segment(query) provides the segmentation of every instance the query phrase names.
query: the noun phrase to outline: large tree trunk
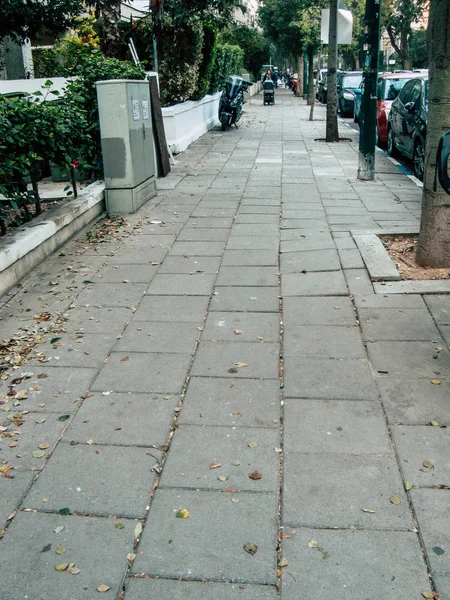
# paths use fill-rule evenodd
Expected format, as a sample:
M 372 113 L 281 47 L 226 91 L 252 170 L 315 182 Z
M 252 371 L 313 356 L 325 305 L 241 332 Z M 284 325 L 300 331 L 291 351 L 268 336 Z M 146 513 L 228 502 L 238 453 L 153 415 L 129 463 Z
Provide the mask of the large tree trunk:
M 303 54 L 301 54 L 297 59 L 297 73 L 298 71 L 297 85 L 296 96 L 301 97 L 303 97 L 304 90 L 303 90 L 304 68 Z
M 326 131 L 326 142 L 339 142 L 339 137 L 337 115 L 337 61 L 338 55 L 337 30 L 338 0 L 330 0 L 329 36 L 328 55 L 327 96 Z
M 314 73 L 314 47 L 309 45 L 308 50 L 308 80 L 307 101 L 307 105 L 311 105 L 314 104 L 315 98 Z
M 409 46 L 409 41 L 410 31 L 406 30 L 401 33 L 401 50 L 402 68 L 406 70 L 410 70 L 411 66 L 410 67 Z
M 427 131 L 424 183 L 422 201 L 422 215 L 417 254 L 417 261 L 421 266 L 440 267 L 450 267 L 450 198 L 441 187 L 436 174 L 436 156 L 439 139 L 443 133 L 450 131 L 450 5 L 448 0 L 431 0 L 428 33 L 429 84 L 429 111 Z
M 100 8 L 100 12 L 103 22 L 101 38 L 101 47 L 105 56 L 110 57 L 120 58 L 121 44 L 122 46 L 121 36 L 121 32 L 119 27 L 121 14 L 121 7 L 120 0 L 100 0 L 99 4 Z

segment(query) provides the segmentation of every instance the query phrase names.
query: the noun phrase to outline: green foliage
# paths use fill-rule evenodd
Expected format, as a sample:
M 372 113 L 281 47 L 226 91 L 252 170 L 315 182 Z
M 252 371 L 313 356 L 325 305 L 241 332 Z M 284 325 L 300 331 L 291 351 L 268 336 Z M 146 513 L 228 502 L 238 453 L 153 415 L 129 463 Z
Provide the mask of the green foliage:
M 0 41 L 6 36 L 11 36 L 16 42 L 21 42 L 45 30 L 54 33 L 60 32 L 73 25 L 75 19 L 84 9 L 84 0 L 53 0 L 46 2 L 39 0 L 2 0 L 0 4 Z
M 222 88 L 226 79 L 231 75 L 240 75 L 243 71 L 243 51 L 238 46 L 234 46 L 227 44 L 217 45 L 216 44 L 214 52 L 214 64 L 211 78 L 210 93 L 214 93 Z
M 211 79 L 213 71 L 214 61 L 214 48 L 216 40 L 216 29 L 208 23 L 203 26 L 203 45 L 201 50 L 202 58 L 199 68 L 197 85 L 195 90 L 191 97 L 194 100 L 199 100 L 205 96 L 208 92 L 211 84 Z
M 299 21 L 302 10 L 306 4 L 301 0 L 264 0 L 259 10 L 259 19 L 264 31 L 265 35 L 271 39 L 278 47 L 284 56 L 297 58 L 303 53 L 304 48 Z
M 405 69 L 410 67 L 409 46 L 409 39 L 412 33 L 412 23 L 419 23 L 424 11 L 425 7 L 428 3 L 427 0 L 384 0 L 382 4 L 382 24 L 389 36 L 392 45 L 402 62 Z
M 243 61 L 245 69 L 252 74 L 255 79 L 259 79 L 262 69 L 263 64 L 267 63 L 271 54 L 271 46 L 269 42 L 258 29 L 240 24 L 234 24 L 222 32 L 221 39 L 225 42 L 240 47 L 243 52 Z
M 428 34 L 427 30 L 422 29 L 413 31 L 411 35 L 409 40 L 410 50 L 410 55 L 412 68 L 428 68 L 427 34 Z
M 63 169 L 69 169 L 89 142 L 86 134 L 87 122 L 85 111 L 74 104 L 73 99 L 68 96 L 57 100 L 59 93 L 51 89 L 52 85 L 49 80 L 44 87 L 44 93 L 40 92 L 20 98 L 10 98 L 0 95 L 0 193 L 7 199 L 0 202 L 0 220 L 4 221 L 12 208 L 19 217 L 19 221 L 30 217 L 29 206 L 38 200 L 33 191 L 27 189 L 24 180 L 31 180 L 35 185 L 40 175 L 40 164 L 44 161 L 51 161 Z
M 347 45 L 340 45 L 339 50 L 344 60 L 345 66 L 352 70 L 358 70 L 363 59 L 364 53 L 362 49 L 365 42 L 364 36 L 365 20 L 365 0 L 346 0 L 346 8 L 352 12 L 353 18 L 352 43 Z

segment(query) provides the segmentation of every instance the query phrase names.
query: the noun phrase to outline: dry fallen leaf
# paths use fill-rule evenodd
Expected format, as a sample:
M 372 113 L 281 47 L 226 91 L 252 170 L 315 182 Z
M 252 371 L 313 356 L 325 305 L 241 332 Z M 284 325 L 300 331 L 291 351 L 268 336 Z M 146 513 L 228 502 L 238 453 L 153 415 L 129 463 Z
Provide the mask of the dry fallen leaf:
M 55 568 L 58 571 L 64 571 L 69 567 L 69 563 L 60 563 L 56 565 Z
M 73 575 L 78 575 L 81 571 L 80 569 L 74 566 L 75 567 L 69 567 L 68 572 L 72 574 Z
M 390 498 L 390 502 L 395 505 L 397 505 L 401 503 L 401 499 L 395 496 L 394 496 Z
M 437 379 L 433 379 L 432 381 L 431 379 L 431 383 L 434 385 L 440 385 L 441 383 L 441 381 Z
M 287 558 L 283 558 L 279 561 L 278 565 L 280 568 L 284 567 L 288 565 L 288 560 Z
M 132 561 L 136 558 L 136 554 L 132 553 L 128 553 L 127 555 L 127 559 L 130 561 Z
M 98 586 L 97 590 L 100 592 L 106 592 L 111 589 L 111 587 L 107 585 L 103 584 L 99 586 Z
M 186 509 L 180 509 L 176 512 L 175 516 L 178 518 L 185 519 L 189 518 L 190 514 L 190 512 Z
M 258 480 L 262 478 L 262 474 L 257 471 L 255 471 L 248 474 L 249 478 L 251 478 L 253 480 Z
M 376 511 L 375 510 L 362 508 L 361 510 L 366 513 L 376 513 Z
M 405 481 L 404 483 L 404 487 L 406 491 L 412 490 L 411 489 L 415 486 L 409 481 Z
M 221 467 L 223 465 L 219 462 L 214 462 L 209 465 L 209 469 L 213 469 Z
M 224 482 L 228 480 L 228 476 L 222 475 L 220 476 L 218 476 L 218 480 Z
M 423 466 L 430 469 L 434 467 L 434 466 L 430 461 L 424 460 L 422 464 L 423 464 Z
M 141 522 L 138 522 L 135 527 L 134 533 L 134 537 L 136 538 L 139 537 L 142 532 L 143 529 L 142 524 Z
M 248 367 L 248 364 L 243 362 L 238 362 L 236 363 L 235 363 L 237 368 L 244 368 Z
M 248 447 L 253 448 L 257 447 L 257 443 L 253 441 L 247 443 Z
M 308 542 L 308 546 L 312 548 L 317 548 L 318 546 L 318 542 L 313 540 L 311 540 Z
M 258 546 L 255 544 L 250 543 L 246 543 L 244 546 L 244 550 L 248 553 L 252 555 L 255 555 L 258 549 Z
M 57 546 L 57 549 L 56 547 L 55 552 L 59 555 L 61 555 L 65 553 L 66 552 L 66 548 L 63 546 Z
M 94 440 L 90 439 L 86 442 L 86 444 L 91 445 L 95 444 L 94 443 Z

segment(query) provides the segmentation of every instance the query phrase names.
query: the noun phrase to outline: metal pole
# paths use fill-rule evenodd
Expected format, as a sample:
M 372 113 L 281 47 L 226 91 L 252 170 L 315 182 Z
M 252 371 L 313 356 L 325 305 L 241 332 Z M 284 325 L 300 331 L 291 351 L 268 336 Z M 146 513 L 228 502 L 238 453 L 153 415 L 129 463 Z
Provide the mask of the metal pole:
M 303 99 L 307 99 L 308 78 L 308 62 L 307 55 L 305 52 L 303 55 Z
M 359 165 L 357 177 L 362 180 L 375 180 L 375 152 L 376 130 L 377 94 L 378 63 L 380 34 L 381 0 L 366 0 L 365 25 L 365 43 L 363 48 L 366 52 L 364 67 L 364 89 L 362 97 L 361 108 L 359 150 Z

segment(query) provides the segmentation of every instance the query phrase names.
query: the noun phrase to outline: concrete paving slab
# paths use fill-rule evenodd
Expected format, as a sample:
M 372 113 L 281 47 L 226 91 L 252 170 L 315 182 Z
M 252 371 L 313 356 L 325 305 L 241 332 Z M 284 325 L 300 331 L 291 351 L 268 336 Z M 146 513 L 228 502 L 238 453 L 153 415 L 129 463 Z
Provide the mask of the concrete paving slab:
M 278 250 L 279 245 L 278 234 L 275 236 L 270 236 L 265 235 L 260 237 L 256 234 L 252 236 L 242 235 L 236 235 L 232 234 L 229 239 L 226 248 L 228 250 Z
M 376 400 L 378 396 L 368 362 L 364 360 L 332 359 L 315 358 L 290 358 L 285 361 L 284 384 L 285 396 L 295 398 L 311 398 L 355 400 Z
M 134 531 L 135 521 L 122 521 L 125 526 L 122 530 L 115 527 L 116 521 L 102 518 L 67 516 L 37 513 L 19 513 L 13 521 L 2 543 L 0 551 L 2 570 L 2 593 L 6 599 L 23 598 L 53 600 L 90 600 L 98 594 L 97 588 L 101 585 L 111 586 L 108 594 L 117 596 L 120 591 L 127 564 L 126 554 L 133 551 Z M 71 561 L 81 570 L 75 577 L 67 572 L 58 572 L 55 568 L 56 564 Z M 68 551 L 62 556 L 55 555 L 55 548 L 62 545 Z M 47 553 L 41 550 L 51 543 L 51 548 Z M 56 527 L 65 527 L 59 534 L 55 533 Z
M 212 579 L 219 581 L 274 584 L 276 580 L 277 495 L 273 494 L 258 494 L 242 493 L 233 495 L 239 502 L 232 502 L 233 494 L 214 491 L 201 491 L 160 489 L 156 493 L 152 504 L 153 518 L 147 524 L 141 540 L 140 551 L 131 568 L 136 573 L 145 573 L 173 578 L 180 577 L 187 579 Z M 187 519 L 175 519 L 175 512 L 181 508 L 189 509 L 191 516 Z M 254 555 L 248 554 L 242 547 L 247 543 L 257 544 L 259 551 Z
M 329 326 L 322 326 L 313 325 L 309 326 L 290 326 L 284 333 L 284 355 L 287 357 L 317 357 L 358 359 L 366 356 L 359 329 L 355 327 Z
M 278 492 L 279 486 L 280 456 L 275 450 L 280 445 L 279 430 L 271 428 L 218 427 L 203 425 L 180 425 L 170 450 L 161 480 L 161 487 L 171 487 L 197 489 L 214 489 L 218 490 L 235 489 L 241 491 L 264 492 Z M 263 477 L 258 480 L 249 479 L 249 473 L 259 471 Z M 220 467 L 211 469 L 210 464 L 220 463 Z M 219 477 L 226 477 L 225 481 L 219 480 Z
M 223 256 L 222 266 L 271 266 L 278 267 L 278 252 L 277 248 L 272 250 L 226 250 Z
M 148 394 L 131 394 L 111 393 L 106 396 L 96 393 L 86 399 L 65 433 L 63 442 L 95 440 L 96 444 L 105 445 L 161 446 L 166 443 L 173 415 L 173 410 L 178 401 L 178 396 L 172 395 Z
M 450 496 L 447 490 L 441 490 L 413 489 L 410 493 L 422 536 L 424 541 L 426 554 L 433 573 L 449 574 L 449 567 L 450 531 L 448 516 L 450 505 Z
M 193 296 L 199 295 L 208 296 L 211 294 L 216 278 L 216 274 L 197 273 L 191 274 L 157 274 L 154 278 L 146 292 L 146 295 L 170 295 Z
M 273 206 L 269 205 L 260 206 L 247 203 L 249 202 L 243 201 L 239 208 L 239 213 L 241 216 L 245 214 L 259 214 L 264 215 L 262 214 L 273 215 L 279 215 L 279 206 L 277 205 Z
M 195 323 L 190 323 L 146 321 L 138 321 L 133 319 L 117 344 L 115 350 L 123 352 L 173 353 L 175 354 L 192 353 L 195 349 L 200 333 Z
M 118 265 L 108 264 L 92 277 L 92 280 L 97 283 L 114 283 L 119 285 L 125 282 L 136 283 L 149 283 L 157 272 L 155 266 L 143 264 L 133 265 Z
M 109 390 L 118 392 L 147 393 L 151 390 L 158 393 L 169 393 L 177 394 L 181 391 L 191 359 L 191 354 L 165 354 L 120 352 L 113 352 L 92 385 L 92 391 L 105 391 Z M 126 362 L 121 360 L 127 358 Z
M 448 450 L 450 435 L 448 428 L 434 427 L 428 424 L 427 426 L 395 426 L 394 431 L 394 438 L 398 451 L 401 465 L 405 474 L 405 478 L 418 486 L 448 485 L 450 478 L 450 465 L 448 459 Z M 423 466 L 424 461 L 432 463 L 432 467 Z
M 91 285 L 80 293 L 77 297 L 74 303 L 77 306 L 84 306 L 89 305 L 105 307 L 136 307 L 141 300 L 148 286 L 146 283 L 126 283 L 119 285 L 112 283 L 97 283 Z
M 6 524 L 8 518 L 14 511 L 18 509 L 22 502 L 23 498 L 27 492 L 35 476 L 35 473 L 25 471 L 21 472 L 13 472 L 13 478 L 0 477 L 0 530 L 2 530 Z
M 185 226 L 184 231 L 193 230 L 197 230 L 198 228 L 209 229 L 229 229 L 233 223 L 234 212 L 228 216 L 225 215 L 219 211 L 207 216 L 202 216 L 198 214 L 192 214 Z
M 51 453 L 68 423 L 59 421 L 57 415 L 43 413 L 39 415 L 32 413 L 23 417 L 23 425 L 16 427 L 10 427 L 10 431 L 17 432 L 13 437 L 2 437 L 0 440 L 0 460 L 12 466 L 19 471 L 38 471 L 42 469 L 48 454 Z M 42 458 L 35 458 L 32 453 L 39 449 L 39 444 L 49 444 L 48 451 L 47 448 Z M 9 421 L 0 421 L 3 426 L 10 425 Z M 10 443 L 14 441 L 18 442 L 15 447 L 10 447 Z
M 231 229 L 200 227 L 200 223 L 198 227 L 186 226 L 180 233 L 177 239 L 179 241 L 195 242 L 200 241 L 213 241 L 211 242 L 227 241 Z
M 367 268 L 372 281 L 382 280 L 385 281 L 400 280 L 401 276 L 381 241 L 376 235 L 371 234 L 367 235 L 355 235 L 353 236 L 356 243 Z
M 284 274 L 295 273 L 300 273 L 304 271 L 331 271 L 340 269 L 340 262 L 336 250 L 331 249 L 319 251 L 317 250 L 312 251 L 294 252 L 290 252 L 281 254 L 280 259 L 281 272 Z
M 159 266 L 158 273 L 161 274 L 171 273 L 176 274 L 213 273 L 217 273 L 220 263 L 220 257 L 195 257 L 173 256 L 165 258 L 162 264 Z
M 260 236 L 264 238 L 268 237 L 269 238 L 273 237 L 278 236 L 279 228 L 279 223 L 267 224 L 260 223 L 250 224 L 243 224 L 235 223 L 232 228 L 232 236 Z
M 384 283 L 374 283 L 374 288 L 376 293 L 404 294 L 450 294 L 450 282 L 447 280 L 429 280 L 427 281 L 404 281 Z
M 292 400 L 288 399 L 285 403 L 285 419 L 284 448 L 286 452 L 318 453 L 375 454 L 393 455 L 393 450 L 390 443 L 383 413 L 381 407 L 376 403 L 339 400 Z M 299 424 L 301 424 L 301 436 L 299 432 Z
M 45 469 L 23 501 L 23 508 L 34 508 L 41 511 L 58 512 L 61 508 L 68 507 L 72 513 L 83 515 L 87 514 L 101 516 L 115 515 L 119 517 L 143 518 L 156 474 L 150 470 L 159 459 L 161 453 L 153 449 L 96 445 L 94 439 L 94 445 L 81 444 L 74 446 L 61 443 L 53 453 Z M 119 495 L 117 489 L 121 490 Z
M 217 286 L 254 286 L 252 287 L 274 286 L 278 287 L 278 267 L 260 266 L 221 266 L 217 280 Z
M 265 224 L 274 225 L 278 226 L 279 222 L 279 216 L 276 214 L 247 214 L 238 214 L 233 222 L 236 224 Z
M 102 334 L 81 333 L 67 334 L 62 333 L 53 339 L 59 340 L 52 344 L 50 340 L 43 343 L 39 344 L 38 348 L 50 363 L 56 366 L 67 367 L 85 367 L 98 368 L 102 365 L 110 351 L 117 341 L 117 337 L 112 335 Z
M 404 532 L 370 531 L 328 531 L 320 529 L 288 529 L 284 533 L 290 536 L 283 544 L 283 553 L 289 560 L 289 567 L 284 570 L 282 580 L 283 600 L 294 600 L 309 596 L 311 589 L 320 597 L 336 600 L 360 600 L 364 596 L 373 600 L 383 600 L 387 598 L 395 598 L 399 600 L 409 600 L 419 598 L 423 591 L 430 591 L 430 587 L 425 563 L 420 552 L 420 544 L 416 533 Z M 307 545 L 310 540 L 317 541 L 320 551 Z
M 183 409 L 179 417 L 179 423 L 225 426 L 260 427 L 270 427 L 275 428 L 279 426 L 280 388 L 277 380 L 236 379 L 231 382 L 228 378 L 215 378 L 191 377 L 185 399 Z
M 436 591 L 441 594 L 441 600 L 450 600 L 450 576 L 445 574 L 443 575 L 439 574 L 433 576 L 433 580 L 435 585 Z
M 139 321 L 147 321 L 181 322 L 193 322 L 201 325 L 207 309 L 209 298 L 204 296 L 144 296 L 140 304 L 135 313 L 135 319 Z
M 280 337 L 280 329 L 279 316 L 276 314 L 259 313 L 225 312 L 212 312 L 208 317 L 202 336 L 203 340 L 221 341 L 248 342 L 253 341 L 278 342 Z
M 167 579 L 154 579 L 144 580 L 132 579 L 129 585 L 126 596 L 126 600 L 148 600 L 149 597 L 154 597 L 160 600 L 196 600 L 200 599 L 211 600 L 233 600 L 238 599 L 253 600 L 257 598 L 259 600 L 277 600 L 278 597 L 275 586 L 265 585 L 244 585 L 224 583 L 209 582 L 175 581 Z
M 240 342 L 239 344 L 232 342 L 217 342 L 204 341 L 198 349 L 191 371 L 192 375 L 211 377 L 247 378 L 276 379 L 279 373 L 279 343 Z M 242 367 L 236 366 L 241 363 L 248 366 Z
M 444 325 L 450 325 L 450 295 L 424 295 L 423 298 L 434 319 L 436 323 Z
M 152 246 L 145 248 L 141 248 L 138 246 L 133 247 L 124 247 L 122 248 L 114 254 L 114 264 L 131 264 L 133 265 L 138 264 L 151 265 L 152 262 L 162 262 L 168 251 L 168 247 Z
M 434 421 L 441 423 L 450 424 L 450 380 L 441 380 L 441 385 L 434 385 L 427 379 L 394 378 L 389 376 L 378 378 L 378 384 L 385 409 L 390 423 L 419 424 L 424 424 Z
M 352 456 L 337 454 L 322 454 L 318 455 L 289 452 L 285 455 L 284 468 L 283 522 L 285 525 L 328 528 L 349 528 L 385 530 L 399 529 L 407 530 L 412 528 L 413 523 L 406 496 L 395 458 L 386 458 L 363 456 Z M 399 497 L 402 502 L 397 505 L 392 504 L 389 499 L 393 496 Z M 364 512 L 363 508 L 374 513 Z
M 355 315 L 352 304 L 349 298 L 334 296 L 330 297 L 288 297 L 283 300 L 283 315 L 286 327 L 305 325 L 331 325 L 352 326 L 356 325 Z
M 328 272 L 298 273 L 290 274 L 282 274 L 281 278 L 282 294 L 284 297 L 291 296 L 332 296 L 347 295 L 348 293 L 344 277 L 341 271 L 330 271 Z
M 170 251 L 168 256 L 205 256 L 209 257 L 213 256 L 222 256 L 225 245 L 223 242 L 175 242 Z
M 427 341 L 440 340 L 440 335 L 427 309 L 385 308 L 380 309 L 368 308 L 360 308 L 358 312 L 363 333 L 366 340 L 374 341 L 383 340 Z
M 426 307 L 421 296 L 417 295 L 406 295 L 374 294 L 373 292 L 368 294 L 354 294 L 354 302 L 357 308 L 378 309 L 411 309 L 415 308 L 420 309 L 425 309 Z
M 369 294 L 373 293 L 373 289 L 371 281 L 365 269 L 348 269 L 344 271 L 345 278 L 349 291 L 351 295 L 358 294 Z
M 321 219 L 287 219 L 283 218 L 282 223 L 282 230 L 298 230 L 299 232 L 306 231 L 315 231 L 320 232 L 326 230 L 328 227 L 327 222 L 325 216 Z
M 358 250 L 354 249 L 344 249 L 339 251 L 339 258 L 343 269 L 359 269 L 364 268 L 364 263 Z
M 20 402 L 20 409 L 25 409 L 31 412 L 51 412 L 60 414 L 73 413 L 77 408 L 81 398 L 88 390 L 97 373 L 95 368 L 56 367 L 44 364 L 33 367 L 33 376 L 27 381 L 29 385 L 28 398 Z M 33 389 L 37 387 L 41 389 Z
M 91 334 L 103 334 L 120 335 L 134 314 L 130 308 L 96 308 L 95 306 L 83 307 L 78 306 L 67 312 L 66 315 L 68 319 L 65 323 L 65 330 L 71 332 L 88 332 Z
M 213 312 L 220 311 L 230 311 L 234 312 L 238 311 L 247 312 L 274 312 L 279 313 L 279 296 L 278 288 L 272 287 L 216 287 L 211 300 L 210 310 Z
M 384 341 L 370 343 L 367 347 L 370 360 L 375 371 L 392 376 L 437 379 L 448 375 L 450 367 L 450 356 L 447 350 L 436 351 L 436 348 L 443 348 L 443 344 L 436 340 L 432 342 L 418 342 Z

